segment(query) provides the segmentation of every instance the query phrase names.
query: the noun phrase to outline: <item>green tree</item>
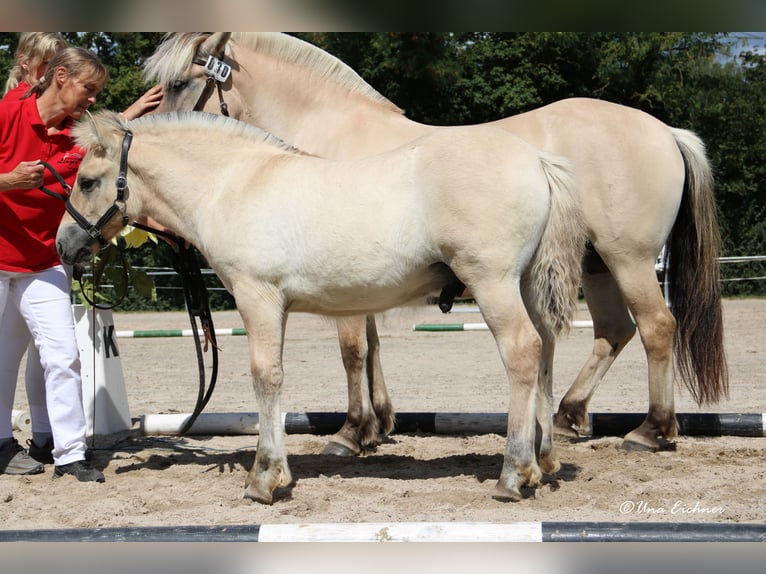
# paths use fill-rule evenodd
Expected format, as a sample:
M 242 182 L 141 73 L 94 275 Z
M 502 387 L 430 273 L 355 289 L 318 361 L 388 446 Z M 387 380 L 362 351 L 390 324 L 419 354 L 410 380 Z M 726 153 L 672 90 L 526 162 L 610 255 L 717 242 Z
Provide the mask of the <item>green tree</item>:
M 460 71 L 452 49 L 454 44 L 454 34 L 433 32 L 389 32 L 385 33 L 306 33 L 297 35 L 334 55 L 351 67 L 368 83 L 395 104 L 403 109 L 408 117 L 427 123 L 436 124 L 448 123 L 451 104 L 446 96 L 450 91 L 450 87 L 458 78 Z
M 709 32 L 459 32 L 331 33 L 323 32 L 295 34 L 335 55 L 358 72 L 363 79 L 401 108 L 414 120 L 437 125 L 479 123 L 522 112 L 572 96 L 596 97 L 641 109 L 671 125 L 694 130 L 704 139 L 715 170 L 725 255 L 766 255 L 766 144 L 763 137 L 766 126 L 766 68 L 763 54 L 747 51 L 735 57 L 731 51 L 738 38 L 730 34 Z M 95 106 L 123 111 L 148 87 L 141 83 L 141 66 L 162 39 L 162 33 L 88 33 L 64 33 L 70 42 L 95 50 L 110 70 L 111 79 Z M 133 266 L 169 267 L 173 260 L 168 247 L 148 245 L 130 253 Z M 0 66 L 9 70 L 19 34 L 0 32 Z M 766 281 L 726 282 L 726 294 L 766 294 Z M 721 267 L 725 276 L 766 275 L 764 263 Z M 177 305 L 179 300 L 171 301 L 158 278 L 159 300 L 152 305 Z M 221 305 L 232 304 L 222 295 Z

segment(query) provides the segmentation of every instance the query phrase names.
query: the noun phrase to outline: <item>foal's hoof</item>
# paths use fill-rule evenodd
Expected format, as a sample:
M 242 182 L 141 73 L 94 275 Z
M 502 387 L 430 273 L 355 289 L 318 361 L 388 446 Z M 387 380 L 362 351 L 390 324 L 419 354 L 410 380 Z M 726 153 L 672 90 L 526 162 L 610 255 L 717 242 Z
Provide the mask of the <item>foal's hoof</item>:
M 551 474 L 557 473 L 560 469 L 561 465 L 558 459 L 554 456 L 541 456 L 539 464 L 544 473 Z
M 498 481 L 494 488 L 492 496 L 493 499 L 503 502 L 517 502 L 521 500 L 522 496 L 520 490 L 516 488 L 509 488 L 504 486 Z
M 321 454 L 325 455 L 329 455 L 347 457 L 352 457 L 357 456 L 358 453 L 346 446 L 340 443 L 334 441 L 330 441 L 325 447 Z

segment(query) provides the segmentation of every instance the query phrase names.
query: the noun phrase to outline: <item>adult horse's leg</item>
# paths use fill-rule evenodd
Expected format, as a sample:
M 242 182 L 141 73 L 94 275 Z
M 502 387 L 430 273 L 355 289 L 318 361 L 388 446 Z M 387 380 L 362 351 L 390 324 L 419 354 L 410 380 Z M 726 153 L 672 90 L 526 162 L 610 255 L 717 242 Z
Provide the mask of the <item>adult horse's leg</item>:
M 391 429 L 392 410 L 383 380 L 379 354 L 379 344 L 373 316 L 342 317 L 336 320 L 342 359 L 347 376 L 348 396 L 348 406 L 347 417 L 342 428 L 332 436 L 323 453 L 338 455 L 356 455 L 366 448 L 371 448 L 380 444 L 380 432 L 388 433 Z M 363 376 L 368 376 L 368 385 L 364 385 Z M 379 419 L 377 415 L 380 410 L 385 418 Z
M 665 269 L 669 281 L 672 315 L 662 297 L 654 269 L 654 254 L 659 251 L 666 234 L 658 228 L 655 236 L 618 237 L 622 247 L 612 242 L 605 258 L 613 277 L 609 277 L 604 264 L 601 274 L 599 260 L 592 254 L 586 260 L 583 284 L 594 321 L 595 346 L 593 355 L 562 402 L 556 417 L 556 432 L 573 434 L 572 426 L 586 424 L 587 403 L 597 384 L 629 338 L 632 332 L 625 306 L 629 308 L 637 324 L 648 360 L 649 409 L 645 420 L 640 427 L 627 435 L 623 444 L 626 448 L 656 450 L 667 445 L 676 434 L 673 400 L 674 354 L 679 376 L 699 404 L 716 402 L 728 393 L 728 372 L 724 349 L 718 261 L 721 242 L 714 197 L 712 172 L 701 139 L 686 130 L 671 129 L 676 144 L 683 157 L 685 175 L 677 212 L 668 204 L 664 210 L 657 210 L 658 218 L 664 213 L 676 213 L 668 241 L 671 264 Z M 669 168 L 667 181 L 655 189 L 655 197 L 671 200 L 679 178 Z M 644 247 L 643 254 L 635 254 L 630 246 Z M 654 240 L 653 247 L 645 242 Z
M 659 286 L 648 279 L 648 272 L 627 277 L 617 276 L 628 304 L 635 317 L 649 360 L 649 412 L 641 426 L 627 435 L 623 443 L 626 448 L 656 449 L 675 436 L 676 430 L 673 406 L 673 356 L 677 367 L 678 375 L 698 404 L 715 404 L 728 393 L 728 369 L 723 343 L 723 325 L 721 304 L 719 259 L 721 244 L 713 188 L 712 172 L 701 141 L 694 133 L 673 128 L 673 136 L 684 158 L 685 172 L 684 190 L 673 227 L 668 239 L 669 263 L 666 267 L 672 316 L 664 304 L 659 305 Z
M 624 265 L 614 268 L 626 302 L 635 320 L 646 353 L 648 369 L 649 406 L 646 418 L 640 426 L 624 437 L 623 447 L 630 450 L 657 450 L 668 446 L 677 433 L 674 404 L 674 370 L 673 349 L 676 321 L 663 298 L 654 267 L 654 260 L 648 259 L 631 265 L 629 271 Z
M 286 317 L 282 308 L 255 298 L 243 298 L 238 298 L 237 305 L 242 316 L 248 339 L 251 372 L 259 413 L 259 437 L 256 458 L 246 480 L 244 497 L 266 504 L 271 504 L 274 490 L 279 487 L 289 486 L 292 480 L 287 460 L 281 416 L 280 393 L 283 379 L 282 356 L 284 332 Z
M 629 449 L 657 450 L 666 446 L 676 435 L 673 387 L 673 340 L 675 329 L 675 321 L 664 300 L 654 271 L 654 258 L 628 262 L 610 261 L 612 273 L 605 269 L 600 274 L 593 261 L 594 254 L 588 254 L 583 277 L 583 287 L 594 326 L 594 345 L 592 354 L 561 401 L 554 420 L 556 434 L 565 437 L 577 437 L 588 425 L 588 404 L 598 385 L 616 358 L 633 336 L 637 325 L 647 357 L 649 388 L 649 407 L 646 419 L 641 426 L 626 436 L 622 446 Z M 628 308 L 636 321 L 634 326 Z
M 366 320 L 366 329 L 368 346 L 367 365 L 367 375 L 370 394 L 380 433 L 387 435 L 393 430 L 395 422 L 395 413 L 384 379 L 380 354 L 380 344 L 376 326 L 375 315 L 367 315 Z
M 556 436 L 570 439 L 577 438 L 588 428 L 588 405 L 599 384 L 619 354 L 635 334 L 636 329 L 617 284 L 614 278 L 595 250 L 589 249 L 585 256 L 583 264 L 582 286 L 586 301 L 593 323 L 594 344 L 591 354 L 561 401 L 554 419 L 554 432 Z

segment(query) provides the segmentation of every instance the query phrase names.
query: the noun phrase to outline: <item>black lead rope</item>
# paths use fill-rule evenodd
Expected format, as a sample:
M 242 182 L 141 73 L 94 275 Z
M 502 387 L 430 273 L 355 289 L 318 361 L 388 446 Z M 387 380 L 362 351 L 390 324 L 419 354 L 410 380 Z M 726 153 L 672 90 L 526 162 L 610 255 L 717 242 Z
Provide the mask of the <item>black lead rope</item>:
M 173 267 L 181 278 L 187 310 L 189 316 L 193 334 L 199 369 L 199 385 L 197 401 L 192 415 L 184 424 L 180 431 L 181 436 L 186 434 L 208 403 L 215 388 L 218 371 L 218 348 L 208 295 L 196 255 L 193 247 L 187 247 L 185 239 L 135 222 L 131 225 L 137 228 L 160 235 L 172 241 L 176 247 L 172 249 L 174 257 Z M 212 358 L 210 382 L 206 390 L 205 367 L 203 352 L 207 352 L 209 343 L 212 348 Z M 204 349 L 199 336 L 200 326 L 205 338 Z

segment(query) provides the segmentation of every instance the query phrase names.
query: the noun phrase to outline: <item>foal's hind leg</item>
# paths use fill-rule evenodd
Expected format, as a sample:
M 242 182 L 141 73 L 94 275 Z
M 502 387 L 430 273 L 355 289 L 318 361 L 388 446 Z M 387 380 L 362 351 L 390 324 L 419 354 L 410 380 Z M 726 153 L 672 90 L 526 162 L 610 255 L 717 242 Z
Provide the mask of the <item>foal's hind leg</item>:
M 392 418 L 392 412 L 383 380 L 379 357 L 377 334 L 374 323 L 374 317 L 355 316 L 340 318 L 336 321 L 342 358 L 347 377 L 348 397 L 347 417 L 342 428 L 332 436 L 323 453 L 338 455 L 356 455 L 366 448 L 373 448 L 381 442 L 380 431 L 389 432 L 388 417 Z M 379 409 L 385 413 L 386 420 L 379 421 L 376 415 L 375 400 Z M 369 346 L 370 322 L 372 322 L 372 332 L 373 340 Z M 365 385 L 363 380 L 364 374 L 368 375 L 369 385 Z M 374 364 L 377 360 L 377 372 Z M 382 392 L 377 386 L 382 387 Z
M 538 428 L 536 440 L 537 457 L 542 470 L 547 473 L 556 473 L 560 468 L 560 464 L 555 453 L 552 415 L 553 395 L 553 368 L 556 336 L 542 325 L 542 321 L 535 307 L 535 297 L 527 290 L 531 287 L 525 284 L 523 293 L 526 306 L 530 316 L 538 327 L 538 331 L 542 342 L 538 376 L 536 416 Z
M 540 430 L 538 453 L 539 464 L 544 472 L 554 474 L 560 469 L 560 464 L 554 450 L 552 414 L 553 394 L 553 360 L 555 348 L 555 337 L 546 330 L 540 333 L 542 339 L 541 358 L 538 377 L 537 400 L 537 419 Z
M 592 353 L 561 401 L 554 419 L 554 432 L 556 436 L 569 439 L 578 437 L 588 428 L 588 405 L 599 384 L 616 358 L 635 334 L 635 328 L 617 284 L 614 278 L 594 251 L 585 257 L 582 285 L 588 307 L 593 321 L 594 341 Z
M 496 499 L 517 501 L 521 499 L 520 488 L 526 485 L 533 487 L 539 485 L 542 473 L 537 461 L 535 451 L 538 371 L 541 357 L 541 339 L 527 313 L 516 285 L 507 278 L 496 282 L 486 283 L 473 291 L 484 318 L 496 341 L 510 384 L 510 401 L 507 426 L 507 436 L 503 467 L 493 495 Z

